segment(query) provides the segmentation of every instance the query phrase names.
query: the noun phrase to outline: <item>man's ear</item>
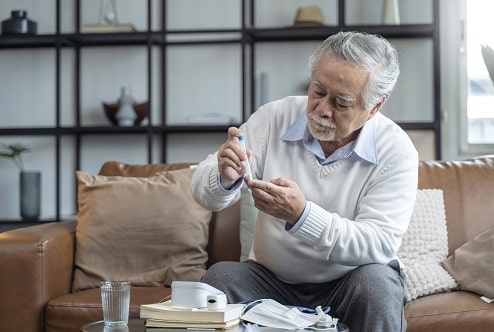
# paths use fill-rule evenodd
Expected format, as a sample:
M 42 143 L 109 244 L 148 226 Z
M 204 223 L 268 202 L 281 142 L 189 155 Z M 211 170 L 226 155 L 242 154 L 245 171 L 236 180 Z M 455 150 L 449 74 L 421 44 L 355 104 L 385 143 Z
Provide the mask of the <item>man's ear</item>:
M 382 107 L 387 98 L 387 96 L 382 96 L 381 101 L 375 105 L 373 109 L 370 110 L 370 115 L 369 119 L 371 119 Z

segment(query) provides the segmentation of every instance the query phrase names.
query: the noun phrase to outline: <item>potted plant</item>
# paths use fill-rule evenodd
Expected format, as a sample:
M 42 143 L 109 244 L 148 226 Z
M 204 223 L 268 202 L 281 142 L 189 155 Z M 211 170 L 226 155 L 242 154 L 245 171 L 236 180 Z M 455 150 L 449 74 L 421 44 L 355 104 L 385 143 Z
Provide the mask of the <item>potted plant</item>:
M 24 169 L 23 161 L 21 157 L 22 153 L 30 152 L 32 150 L 26 146 L 22 144 L 17 143 L 15 144 L 7 144 L 3 143 L 0 147 L 0 157 L 8 158 L 12 159 L 19 169 L 21 171 L 25 170 Z
M 7 158 L 13 160 L 20 172 L 20 214 L 23 220 L 38 220 L 40 215 L 40 205 L 41 195 L 40 191 L 41 183 L 41 173 L 38 171 L 25 171 L 22 156 L 23 153 L 31 152 L 30 148 L 22 144 L 17 143 L 15 144 L 4 144 L 6 143 L 0 145 L 0 157 Z

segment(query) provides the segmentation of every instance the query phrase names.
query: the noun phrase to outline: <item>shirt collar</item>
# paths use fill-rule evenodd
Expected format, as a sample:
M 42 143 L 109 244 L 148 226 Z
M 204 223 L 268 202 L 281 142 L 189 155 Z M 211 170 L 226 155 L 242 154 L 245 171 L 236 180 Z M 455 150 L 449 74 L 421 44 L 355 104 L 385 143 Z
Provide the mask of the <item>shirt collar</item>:
M 302 141 L 306 149 L 315 154 L 322 162 L 324 164 L 340 159 L 346 158 L 354 153 L 361 158 L 371 163 L 376 164 L 378 163 L 375 132 L 376 126 L 376 118 L 379 116 L 375 116 L 366 122 L 356 140 L 337 150 L 329 158 L 325 159 L 319 143 L 310 133 L 308 129 L 308 122 L 305 110 L 297 117 L 295 121 L 286 131 L 282 136 L 280 140 L 287 141 Z

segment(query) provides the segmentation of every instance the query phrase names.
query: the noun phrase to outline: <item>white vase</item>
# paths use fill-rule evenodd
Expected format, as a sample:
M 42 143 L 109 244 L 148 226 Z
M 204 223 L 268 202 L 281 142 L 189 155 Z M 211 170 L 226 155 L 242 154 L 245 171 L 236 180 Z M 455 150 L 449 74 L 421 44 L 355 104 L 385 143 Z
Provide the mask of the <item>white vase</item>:
M 399 25 L 400 23 L 399 4 L 399 0 L 384 0 L 383 5 L 383 24 L 395 25 Z
M 119 108 L 116 114 L 116 118 L 120 126 L 134 126 L 137 115 L 134 109 L 133 105 L 133 101 L 132 92 L 130 87 L 121 87 L 121 95 L 119 99 Z

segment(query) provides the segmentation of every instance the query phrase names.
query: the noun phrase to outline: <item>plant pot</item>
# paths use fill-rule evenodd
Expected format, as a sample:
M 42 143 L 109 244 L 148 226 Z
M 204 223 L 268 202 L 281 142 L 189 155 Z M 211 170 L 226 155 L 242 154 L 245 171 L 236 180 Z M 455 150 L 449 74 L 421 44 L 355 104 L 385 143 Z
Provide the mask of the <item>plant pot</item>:
M 34 221 L 39 220 L 40 215 L 41 199 L 41 172 L 37 171 L 22 171 L 20 174 L 20 214 L 22 219 L 28 221 Z

